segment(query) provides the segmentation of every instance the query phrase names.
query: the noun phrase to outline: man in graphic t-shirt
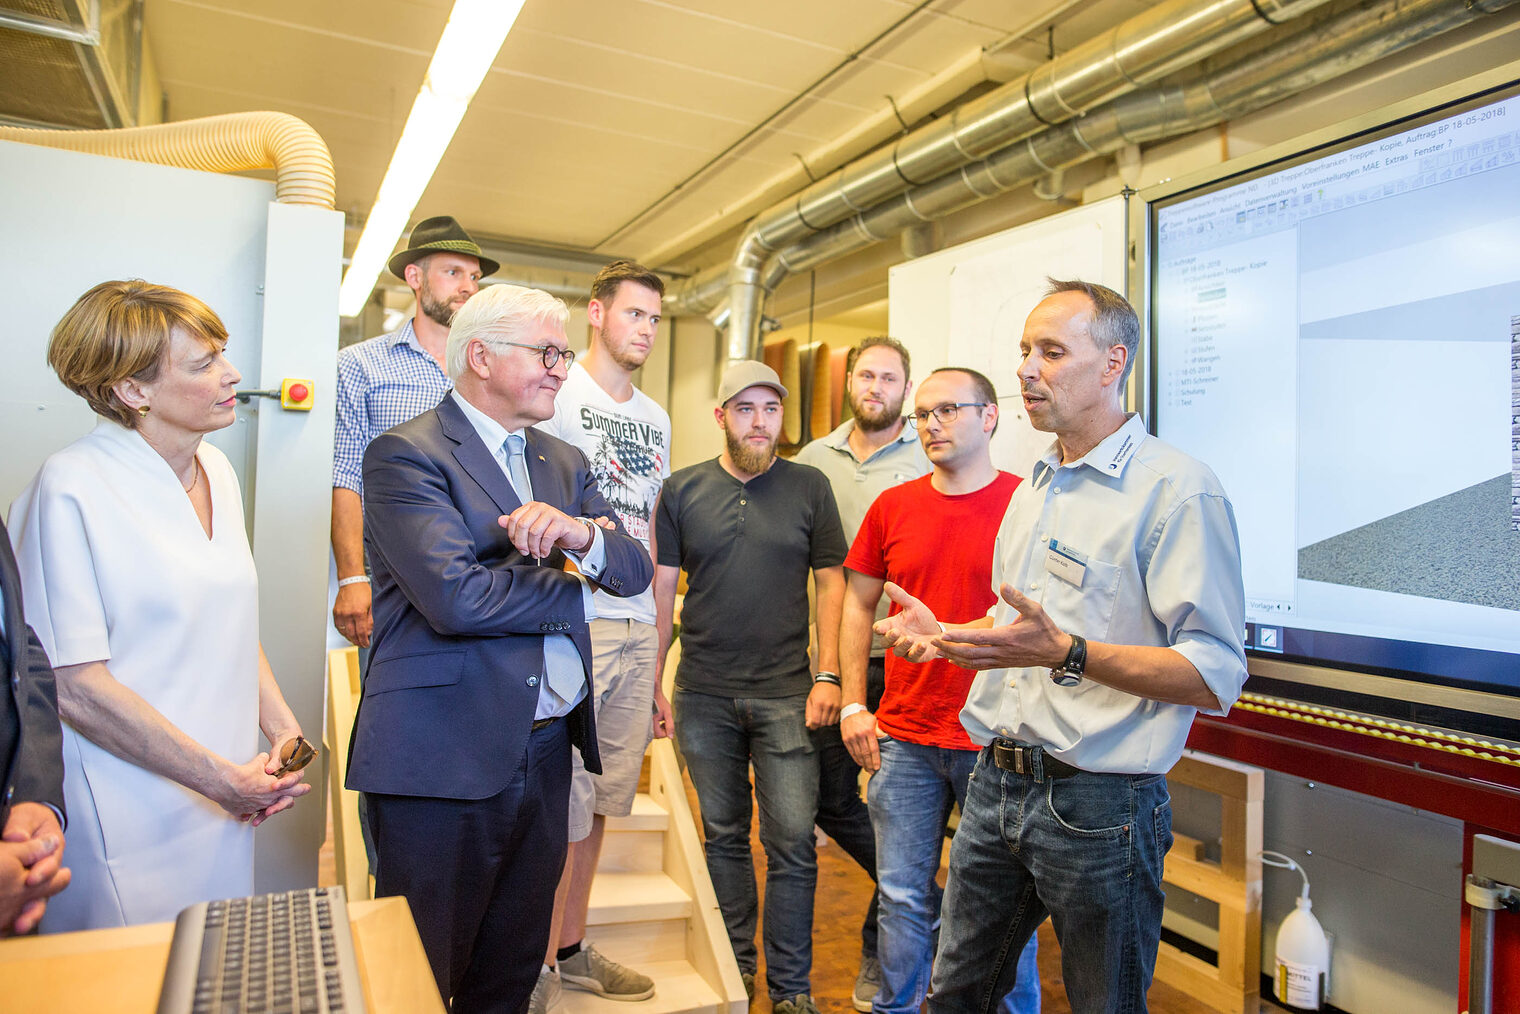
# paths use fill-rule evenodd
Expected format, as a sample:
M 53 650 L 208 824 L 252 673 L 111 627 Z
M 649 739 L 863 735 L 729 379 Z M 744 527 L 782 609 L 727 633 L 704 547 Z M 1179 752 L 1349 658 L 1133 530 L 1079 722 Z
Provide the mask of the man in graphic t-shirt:
M 656 985 L 648 976 L 615 962 L 583 942 L 591 884 L 601 850 L 606 817 L 630 814 L 648 742 L 668 734 L 670 707 L 657 681 L 655 609 L 652 589 L 627 599 L 596 592 L 597 618 L 589 622 L 594 658 L 594 703 L 603 771 L 599 776 L 588 773 L 574 754 L 569 819 L 569 850 L 557 897 L 548 953 L 530 1004 L 530 1014 L 545 1014 L 558 1003 L 563 984 L 615 1000 L 636 1001 L 652 997 Z M 652 523 L 663 480 L 669 476 L 670 422 L 667 412 L 632 384 L 632 374 L 643 365 L 655 342 L 664 287 L 659 276 L 632 261 L 622 260 L 606 265 L 593 281 L 587 315 L 594 334 L 586 354 L 573 364 L 555 400 L 555 415 L 538 427 L 582 449 L 589 461 L 602 495 L 617 512 L 625 530 L 652 550 Z
M 918 1012 L 929 987 L 934 923 L 938 918 L 936 881 L 946 820 L 954 803 L 962 803 L 977 751 L 958 718 L 975 673 L 941 659 L 919 666 L 889 654 L 883 696 L 874 714 L 867 707 L 867 667 L 872 646 L 872 623 L 887 580 L 933 604 L 935 615 L 951 621 L 977 619 L 995 603 L 990 577 L 996 532 L 1020 478 L 994 468 L 989 445 L 998 420 L 997 397 L 990 380 L 972 369 L 948 368 L 934 371 L 921 383 L 911 418 L 933 473 L 885 490 L 868 509 L 845 564 L 847 585 L 841 621 L 840 659 L 843 688 L 840 730 L 846 747 L 861 766 L 874 773 L 866 794 L 876 837 L 880 903 L 878 946 L 883 981 L 871 1007 L 879 1014 Z M 1041 1008 L 1034 936 L 1019 955 L 1018 987 L 1003 1000 L 1002 1011 L 1033 1014 Z

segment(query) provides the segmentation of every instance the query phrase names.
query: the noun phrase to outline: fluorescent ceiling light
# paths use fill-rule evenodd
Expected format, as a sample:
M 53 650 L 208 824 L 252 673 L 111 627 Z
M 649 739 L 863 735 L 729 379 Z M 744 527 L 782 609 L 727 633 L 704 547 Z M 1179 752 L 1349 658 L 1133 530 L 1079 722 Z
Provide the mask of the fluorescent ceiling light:
M 356 316 L 362 309 L 397 240 L 405 228 L 474 95 L 516 19 L 525 0 L 456 0 L 347 270 L 340 290 L 339 309 L 342 316 Z

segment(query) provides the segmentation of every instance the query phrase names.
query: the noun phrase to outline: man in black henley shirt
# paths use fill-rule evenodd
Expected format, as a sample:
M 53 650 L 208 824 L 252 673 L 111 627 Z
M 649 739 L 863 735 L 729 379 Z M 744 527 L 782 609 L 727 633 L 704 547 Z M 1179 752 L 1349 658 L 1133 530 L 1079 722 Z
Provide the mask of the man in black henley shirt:
M 775 457 L 786 391 L 771 368 L 747 360 L 731 367 L 722 380 L 715 417 L 725 433 L 726 449 L 718 458 L 675 472 L 665 483 L 658 512 L 655 593 L 662 662 L 670 641 L 679 570 L 688 574 L 673 704 L 676 736 L 698 795 L 704 825 L 708 867 L 741 972 L 751 984 L 758 963 L 754 937 L 759 909 L 750 848 L 750 767 L 753 763 L 762 842 L 768 857 L 764 932 L 768 985 L 776 1014 L 817 1014 L 810 995 L 812 915 L 816 872 L 813 826 L 817 808 L 818 762 L 807 730 L 838 720 L 837 641 L 819 637 L 819 678 L 815 683 L 808 657 L 808 574 L 815 580 L 819 629 L 837 630 L 844 585 L 842 564 L 848 550 L 830 484 L 819 470 Z

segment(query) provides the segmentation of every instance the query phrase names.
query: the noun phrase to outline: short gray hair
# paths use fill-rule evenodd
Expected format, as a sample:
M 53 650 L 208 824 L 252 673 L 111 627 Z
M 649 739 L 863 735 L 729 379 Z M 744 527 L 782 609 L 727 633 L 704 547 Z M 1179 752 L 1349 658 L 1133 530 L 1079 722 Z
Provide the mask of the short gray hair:
M 570 312 L 563 301 L 542 290 L 507 284 L 496 284 L 481 288 L 453 317 L 446 348 L 446 366 L 448 375 L 455 383 L 466 370 L 466 348 L 473 338 L 491 347 L 510 341 L 526 341 L 535 325 L 551 321 L 563 328 Z
M 1137 314 L 1132 305 L 1122 295 L 1103 285 L 1080 280 L 1059 280 L 1047 277 L 1046 297 L 1065 292 L 1080 292 L 1088 297 L 1094 309 L 1089 328 L 1089 335 L 1101 350 L 1122 344 L 1127 350 L 1126 368 L 1120 382 L 1122 386 L 1126 381 L 1135 363 L 1139 345 L 1140 328 Z

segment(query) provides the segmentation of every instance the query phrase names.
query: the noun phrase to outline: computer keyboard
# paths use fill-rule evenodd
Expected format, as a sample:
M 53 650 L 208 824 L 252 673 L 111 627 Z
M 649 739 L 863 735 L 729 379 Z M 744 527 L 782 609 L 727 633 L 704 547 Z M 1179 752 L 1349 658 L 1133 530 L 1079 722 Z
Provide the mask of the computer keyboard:
M 195 904 L 182 911 L 177 920 L 157 1014 L 365 1014 L 365 1007 L 343 888 L 316 888 Z

